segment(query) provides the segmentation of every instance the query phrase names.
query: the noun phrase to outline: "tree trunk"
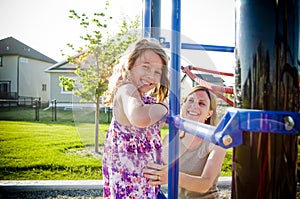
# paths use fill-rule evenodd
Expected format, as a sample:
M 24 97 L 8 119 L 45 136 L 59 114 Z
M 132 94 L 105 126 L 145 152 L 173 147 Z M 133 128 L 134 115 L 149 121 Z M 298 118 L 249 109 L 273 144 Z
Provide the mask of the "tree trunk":
M 97 97 L 96 102 L 95 118 L 95 152 L 98 153 L 99 151 L 99 111 L 100 97 Z

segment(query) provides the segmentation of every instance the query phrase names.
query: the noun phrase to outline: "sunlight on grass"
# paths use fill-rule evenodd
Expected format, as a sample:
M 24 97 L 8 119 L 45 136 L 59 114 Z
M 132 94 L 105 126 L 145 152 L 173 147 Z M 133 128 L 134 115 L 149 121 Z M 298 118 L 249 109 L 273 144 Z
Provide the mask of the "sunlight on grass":
M 79 137 L 74 126 L 59 124 L 49 124 L 26 122 L 0 121 L 0 136 L 1 140 L 0 145 L 0 150 L 1 154 L 0 161 L 1 162 L 0 169 L 1 172 L 0 179 L 68 179 L 72 178 L 83 179 L 100 179 L 101 175 L 101 160 L 91 157 L 84 157 L 75 153 L 69 153 L 68 150 L 82 150 L 84 146 Z

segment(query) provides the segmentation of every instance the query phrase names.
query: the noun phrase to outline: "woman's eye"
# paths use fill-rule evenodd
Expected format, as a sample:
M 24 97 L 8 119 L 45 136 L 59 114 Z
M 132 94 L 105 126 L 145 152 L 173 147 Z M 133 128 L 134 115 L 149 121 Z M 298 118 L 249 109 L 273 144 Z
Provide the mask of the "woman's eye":
M 148 65 L 144 65 L 142 66 L 146 69 L 149 69 L 149 66 Z
M 195 101 L 192 99 L 188 99 L 189 104 L 190 103 L 193 103 Z

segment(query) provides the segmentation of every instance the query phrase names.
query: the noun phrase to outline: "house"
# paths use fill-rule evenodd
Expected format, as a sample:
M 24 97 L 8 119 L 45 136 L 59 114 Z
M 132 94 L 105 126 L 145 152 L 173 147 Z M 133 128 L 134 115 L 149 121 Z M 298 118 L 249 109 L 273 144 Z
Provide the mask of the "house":
M 193 86 L 195 86 L 199 84 L 194 80 L 190 78 L 187 74 L 184 74 L 181 79 L 181 95 L 182 97 L 186 96 Z M 224 86 L 224 81 L 221 77 L 210 74 L 204 73 L 195 73 L 196 76 L 201 79 L 209 83 L 213 84 L 217 86 Z
M 76 106 L 77 103 L 79 105 L 80 100 L 81 99 L 72 93 L 74 92 L 65 90 L 64 87 L 60 86 L 60 77 L 62 76 L 74 79 L 77 79 L 77 75 L 74 73 L 76 69 L 75 65 L 70 63 L 66 60 L 59 62 L 46 69 L 47 70 L 44 71 L 50 75 L 50 85 L 51 83 L 50 98 L 52 100 L 56 100 L 57 104 L 56 106 L 59 107 L 65 107 L 63 108 Z
M 0 40 L 0 99 L 17 99 L 21 97 L 39 98 L 42 104 L 46 104 L 49 103 L 50 97 L 50 75 L 43 71 L 51 66 L 57 62 L 32 48 L 12 37 L 9 37 L 4 39 Z
M 94 108 L 95 106 L 95 102 L 82 102 L 81 100 L 82 98 L 77 96 L 73 94 L 73 91 L 67 91 L 64 87 L 60 86 L 61 81 L 60 78 L 61 76 L 73 79 L 75 80 L 75 84 L 78 83 L 79 78 L 75 73 L 76 67 L 77 66 L 71 63 L 70 63 L 66 60 L 64 60 L 53 65 L 45 70 L 46 73 L 50 74 L 50 84 L 51 88 L 50 93 L 50 98 L 53 102 L 54 99 L 56 103 L 56 107 L 62 107 L 65 109 L 75 109 L 90 108 Z M 95 61 L 92 57 L 87 57 L 84 62 L 87 66 Z M 107 108 L 104 104 L 100 104 L 100 108 Z M 80 55 L 80 54 L 75 56 L 75 58 Z M 49 105 L 52 106 L 52 104 Z

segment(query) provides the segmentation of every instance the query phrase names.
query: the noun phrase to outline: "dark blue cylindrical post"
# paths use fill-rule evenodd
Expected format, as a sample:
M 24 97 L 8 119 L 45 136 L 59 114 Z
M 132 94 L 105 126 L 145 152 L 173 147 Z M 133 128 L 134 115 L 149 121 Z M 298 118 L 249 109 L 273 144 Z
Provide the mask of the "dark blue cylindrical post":
M 177 199 L 178 197 L 178 178 L 179 166 L 178 162 L 179 146 L 179 137 L 178 128 L 176 128 L 173 121 L 180 112 L 180 53 L 181 41 L 180 37 L 181 25 L 181 0 L 173 0 L 172 7 L 172 33 L 171 38 L 172 36 L 171 49 L 171 58 L 170 81 L 170 101 L 169 99 L 170 114 L 169 133 L 170 131 L 169 142 L 169 159 L 168 182 L 168 198 Z
M 151 17 L 151 36 L 157 38 L 158 38 L 162 35 L 160 35 L 161 23 L 161 0 L 152 0 Z
M 299 0 L 236 0 L 236 71 L 235 94 L 235 106 L 239 108 L 249 109 L 270 110 L 287 111 L 298 112 L 300 108 L 298 77 L 299 74 L 297 62 L 298 55 L 299 35 L 298 31 L 299 23 Z M 232 194 L 232 198 L 237 199 L 265 199 L 296 198 L 298 137 L 295 135 L 289 135 L 277 133 L 267 133 L 243 131 L 243 144 L 234 148 L 233 153 Z
M 143 37 L 150 37 L 151 35 L 151 3 L 152 5 L 151 0 L 142 0 L 144 1 L 143 18 Z

